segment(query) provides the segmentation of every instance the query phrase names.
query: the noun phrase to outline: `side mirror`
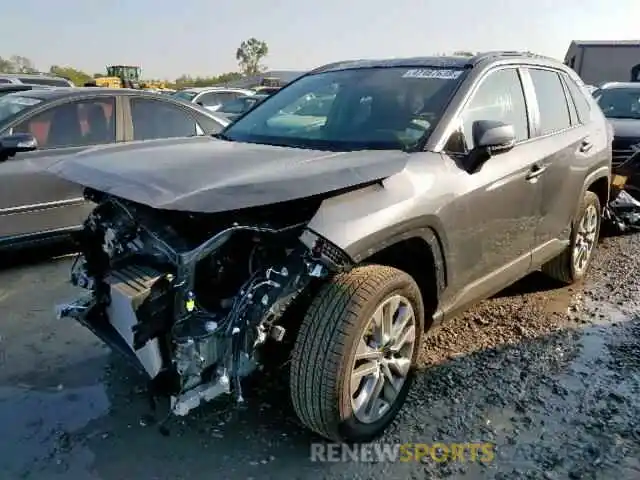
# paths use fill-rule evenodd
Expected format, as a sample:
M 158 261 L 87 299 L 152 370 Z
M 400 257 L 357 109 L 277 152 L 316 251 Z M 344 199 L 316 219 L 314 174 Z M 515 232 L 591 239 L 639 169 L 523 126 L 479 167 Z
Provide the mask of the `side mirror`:
M 200 106 L 204 107 L 204 106 L 203 102 L 199 101 L 197 101 L 196 104 Z
M 515 131 L 513 126 L 499 121 L 481 120 L 473 123 L 472 128 L 472 133 L 474 145 L 478 148 L 488 149 L 492 154 L 506 151 L 511 149 L 515 144 Z
M 499 121 L 487 120 L 479 120 L 472 123 L 472 132 L 473 142 L 475 146 L 470 154 L 468 168 L 469 173 L 475 173 L 491 156 L 511 150 L 514 146 L 516 141 L 514 126 Z
M 17 133 L 0 137 L 0 155 L 3 157 L 11 157 L 18 153 L 33 151 L 38 148 L 38 144 L 36 138 L 32 135 L 28 133 Z

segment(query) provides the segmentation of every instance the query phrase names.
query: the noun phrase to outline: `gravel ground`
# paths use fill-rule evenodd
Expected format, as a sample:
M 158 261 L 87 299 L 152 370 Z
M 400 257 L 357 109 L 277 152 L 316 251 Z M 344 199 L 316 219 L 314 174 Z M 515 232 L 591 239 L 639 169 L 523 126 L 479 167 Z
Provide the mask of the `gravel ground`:
M 148 418 L 149 406 L 142 392 L 143 380 L 78 325 L 53 319 L 52 305 L 74 294 L 66 282 L 70 258 L 50 259 L 27 254 L 18 259 L 2 257 L 0 264 L 13 263 L 0 271 L 0 420 L 0 469 L 3 478 L 142 479 L 396 478 L 507 479 L 639 479 L 640 471 L 640 321 L 637 297 L 640 273 L 640 257 L 636 254 L 640 235 L 604 239 L 587 282 L 582 287 L 559 289 L 536 274 L 430 334 L 424 345 L 419 374 L 405 409 L 381 443 L 490 442 L 496 445 L 494 462 L 418 463 L 310 462 L 310 443 L 320 441 L 299 427 L 289 408 L 286 392 L 279 383 L 263 379 L 248 390 L 247 409 L 227 408 L 220 403 L 207 405 L 184 420 L 171 420 L 169 437 L 161 436 Z

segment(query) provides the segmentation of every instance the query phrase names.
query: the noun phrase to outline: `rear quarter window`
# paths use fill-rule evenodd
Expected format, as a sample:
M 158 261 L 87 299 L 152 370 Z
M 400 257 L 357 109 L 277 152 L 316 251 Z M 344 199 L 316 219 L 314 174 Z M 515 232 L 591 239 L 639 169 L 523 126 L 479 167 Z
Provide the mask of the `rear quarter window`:
M 590 106 L 589 101 L 586 97 L 586 88 L 580 88 L 576 83 L 569 75 L 563 74 L 564 81 L 569 91 L 572 100 L 576 108 L 579 122 L 583 124 L 588 122 L 590 118 Z

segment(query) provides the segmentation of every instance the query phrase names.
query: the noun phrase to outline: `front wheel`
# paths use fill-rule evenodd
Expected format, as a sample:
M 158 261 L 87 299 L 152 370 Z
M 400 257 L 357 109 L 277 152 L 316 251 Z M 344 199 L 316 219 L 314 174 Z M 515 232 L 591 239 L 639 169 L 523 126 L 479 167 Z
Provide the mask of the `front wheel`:
M 393 420 L 403 404 L 411 384 L 413 370 L 419 351 L 424 325 L 424 308 L 419 288 L 408 274 L 391 267 L 372 265 L 355 268 L 350 272 L 334 276 L 318 293 L 305 316 L 293 350 L 290 384 L 292 402 L 296 413 L 304 425 L 327 439 L 339 441 L 356 442 L 368 441 L 380 435 Z
M 543 272 L 553 278 L 567 284 L 571 284 L 581 281 L 584 277 L 592 260 L 599 236 L 602 215 L 600 202 L 598 197 L 595 193 L 587 191 L 584 195 L 572 228 L 570 245 L 562 254 L 550 261 L 541 268 Z

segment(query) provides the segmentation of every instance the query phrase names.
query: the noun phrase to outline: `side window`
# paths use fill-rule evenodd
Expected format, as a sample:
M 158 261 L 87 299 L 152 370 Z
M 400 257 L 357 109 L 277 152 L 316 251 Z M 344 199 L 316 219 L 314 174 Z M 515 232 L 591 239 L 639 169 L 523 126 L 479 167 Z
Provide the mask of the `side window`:
M 2 78 L 0 78 L 0 84 L 9 84 L 11 83 L 10 80 Z
M 218 95 L 220 102 L 223 103 L 239 98 L 242 94 L 235 92 L 222 92 L 218 94 Z
M 37 139 L 39 148 L 44 149 L 96 145 L 112 143 L 116 143 L 115 106 L 115 98 L 107 97 L 68 103 L 48 109 L 26 120 L 14 128 L 14 132 L 30 133 Z
M 455 132 L 448 145 L 447 150 L 461 153 L 470 150 L 474 147 L 472 138 L 472 127 L 475 121 L 490 120 L 500 121 L 513 126 L 517 141 L 522 141 L 529 138 L 529 129 L 525 97 L 519 75 L 516 69 L 511 68 L 499 70 L 490 74 L 484 79 L 461 115 L 461 128 L 460 132 Z
M 206 93 L 197 99 L 198 103 L 206 107 L 211 107 L 216 106 L 223 103 L 223 99 L 219 93 L 215 93 Z
M 590 106 L 589 102 L 585 96 L 587 94 L 567 75 L 563 75 L 565 82 L 577 111 L 579 122 L 583 124 L 589 122 L 590 116 Z
M 535 69 L 530 69 L 529 71 L 534 86 L 540 114 L 540 135 L 546 135 L 571 127 L 570 116 L 567 99 L 558 73 L 549 70 Z
M 182 137 L 194 136 L 202 131 L 197 125 L 195 120 L 185 111 L 175 105 L 156 100 L 152 100 L 140 98 L 133 98 L 131 101 L 131 111 L 133 126 L 133 134 L 134 140 L 145 140 Z
M 224 113 L 235 114 L 242 113 L 252 105 L 250 100 L 246 100 L 242 98 L 238 98 L 224 103 L 221 108 L 220 111 Z

